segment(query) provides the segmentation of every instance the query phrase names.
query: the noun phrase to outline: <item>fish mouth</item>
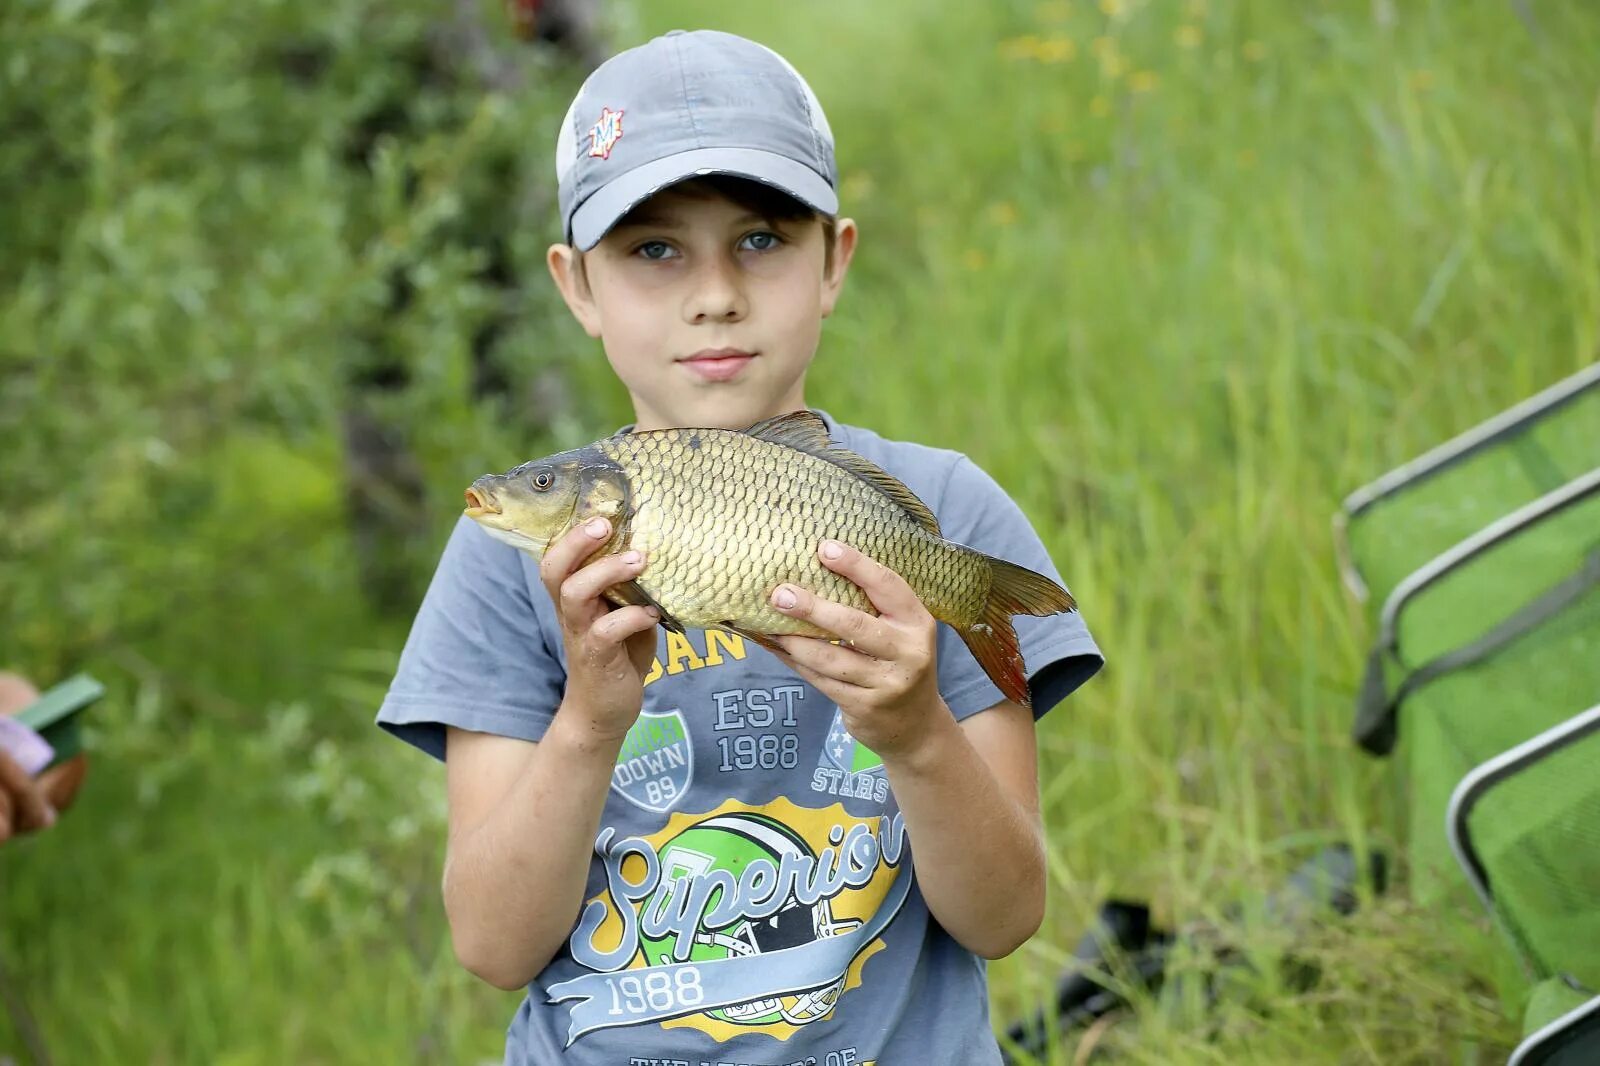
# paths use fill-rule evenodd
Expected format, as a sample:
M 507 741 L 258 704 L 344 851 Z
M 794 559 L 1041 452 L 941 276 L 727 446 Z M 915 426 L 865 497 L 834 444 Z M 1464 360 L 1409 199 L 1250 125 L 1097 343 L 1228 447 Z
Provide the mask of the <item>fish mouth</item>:
M 474 519 L 489 515 L 494 515 L 502 513 L 502 509 L 488 492 L 474 486 L 466 489 L 464 494 L 467 505 L 464 512 L 466 516 Z

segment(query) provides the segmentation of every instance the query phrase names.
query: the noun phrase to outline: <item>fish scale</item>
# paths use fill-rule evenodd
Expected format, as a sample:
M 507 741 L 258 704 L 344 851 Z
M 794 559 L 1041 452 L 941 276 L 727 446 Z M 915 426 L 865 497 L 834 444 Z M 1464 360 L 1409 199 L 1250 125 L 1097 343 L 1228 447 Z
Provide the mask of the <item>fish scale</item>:
M 647 565 L 637 582 L 663 610 L 688 627 L 711 627 L 731 620 L 756 632 L 822 635 L 818 628 L 774 610 L 768 600 L 773 589 L 786 582 L 806 588 L 827 599 L 870 612 L 873 606 L 858 586 L 825 568 L 815 556 L 815 546 L 822 538 L 840 539 L 904 575 L 928 608 L 975 616 L 980 595 L 951 595 L 954 588 L 978 586 L 980 559 L 963 559 L 882 493 L 823 458 L 738 433 L 672 430 L 617 436 L 600 442 L 599 449 L 622 468 L 636 502 L 629 522 L 630 546 L 645 553 Z M 930 556 L 955 556 L 951 581 L 928 581 Z

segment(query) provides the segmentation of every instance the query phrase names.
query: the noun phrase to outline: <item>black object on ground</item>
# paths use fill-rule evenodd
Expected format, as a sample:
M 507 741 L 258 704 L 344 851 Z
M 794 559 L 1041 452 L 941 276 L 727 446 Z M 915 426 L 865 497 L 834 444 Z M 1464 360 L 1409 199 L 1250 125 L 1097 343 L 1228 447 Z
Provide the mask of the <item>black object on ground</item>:
M 1216 958 L 1218 970 L 1244 964 L 1235 951 L 1226 947 L 1216 930 L 1201 924 L 1176 934 L 1152 928 L 1148 905 L 1136 902 L 1112 900 L 1102 904 L 1094 926 L 1080 940 L 1069 963 L 1057 983 L 1053 1008 L 1011 1026 L 1007 1033 L 1009 1048 L 1002 1055 L 1010 1066 L 1044 1058 L 1061 1036 L 1128 1006 L 1134 989 L 1153 994 L 1165 983 L 1167 962 L 1178 944 L 1205 943 Z M 1305 930 L 1321 917 L 1347 916 L 1357 910 L 1361 872 L 1355 856 L 1346 843 L 1330 845 L 1296 869 L 1285 885 L 1261 902 L 1265 921 L 1292 931 Z M 1381 894 L 1387 886 L 1387 856 L 1374 851 L 1368 856 L 1372 891 Z M 1206 1001 L 1215 1002 L 1215 981 L 1207 979 Z M 1315 971 L 1305 970 L 1307 983 L 1315 982 Z M 1244 909 L 1236 904 L 1228 912 L 1237 915 Z

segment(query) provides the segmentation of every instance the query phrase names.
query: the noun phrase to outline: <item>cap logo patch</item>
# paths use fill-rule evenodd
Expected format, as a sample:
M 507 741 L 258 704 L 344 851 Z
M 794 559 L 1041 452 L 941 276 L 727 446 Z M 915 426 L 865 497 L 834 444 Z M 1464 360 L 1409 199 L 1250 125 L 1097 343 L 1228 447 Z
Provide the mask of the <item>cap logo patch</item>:
M 609 107 L 603 107 L 599 121 L 588 130 L 591 142 L 588 156 L 608 159 L 613 147 L 623 134 L 622 124 L 623 110 L 612 111 Z

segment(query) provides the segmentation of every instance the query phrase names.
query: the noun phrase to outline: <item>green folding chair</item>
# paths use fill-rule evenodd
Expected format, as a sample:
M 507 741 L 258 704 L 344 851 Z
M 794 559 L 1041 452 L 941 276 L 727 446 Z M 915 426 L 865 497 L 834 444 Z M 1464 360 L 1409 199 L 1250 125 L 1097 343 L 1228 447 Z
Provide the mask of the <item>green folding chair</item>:
M 1424 903 L 1440 899 L 1462 885 L 1441 828 L 1453 788 L 1476 767 L 1600 701 L 1600 468 L 1596 468 L 1482 529 L 1414 571 L 1387 597 L 1379 618 L 1379 633 L 1361 700 L 1357 732 L 1363 736 L 1404 737 L 1400 758 L 1409 815 L 1408 853 L 1413 895 Z
M 1411 574 L 1496 521 L 1592 470 L 1600 459 L 1600 366 L 1598 362 L 1349 494 L 1333 522 L 1343 580 L 1357 597 L 1387 612 L 1389 598 Z M 1373 754 L 1389 754 L 1396 738 L 1380 730 L 1389 719 L 1359 721 L 1356 742 Z M 1384 681 L 1369 668 L 1368 688 Z
M 1406 850 L 1412 896 L 1429 906 L 1469 900 L 1468 884 L 1489 904 L 1524 960 L 1524 972 L 1498 975 L 1502 997 L 1523 1014 L 1525 1038 L 1512 1063 L 1600 1063 L 1596 965 L 1600 963 L 1600 791 L 1594 721 L 1600 701 L 1600 365 L 1593 366 L 1351 494 L 1335 521 L 1343 577 L 1353 592 L 1373 605 L 1377 635 L 1361 690 L 1354 733 L 1358 744 L 1375 755 L 1395 753 L 1409 829 Z
M 1528 1034 L 1510 1059 L 1512 1066 L 1590 1066 L 1600 1062 L 1600 788 L 1594 771 L 1600 766 L 1600 708 L 1600 703 L 1481 764 L 1462 780 L 1451 797 L 1446 827 L 1450 845 L 1466 878 L 1519 953 L 1534 984 L 1524 1014 L 1523 1031 Z

